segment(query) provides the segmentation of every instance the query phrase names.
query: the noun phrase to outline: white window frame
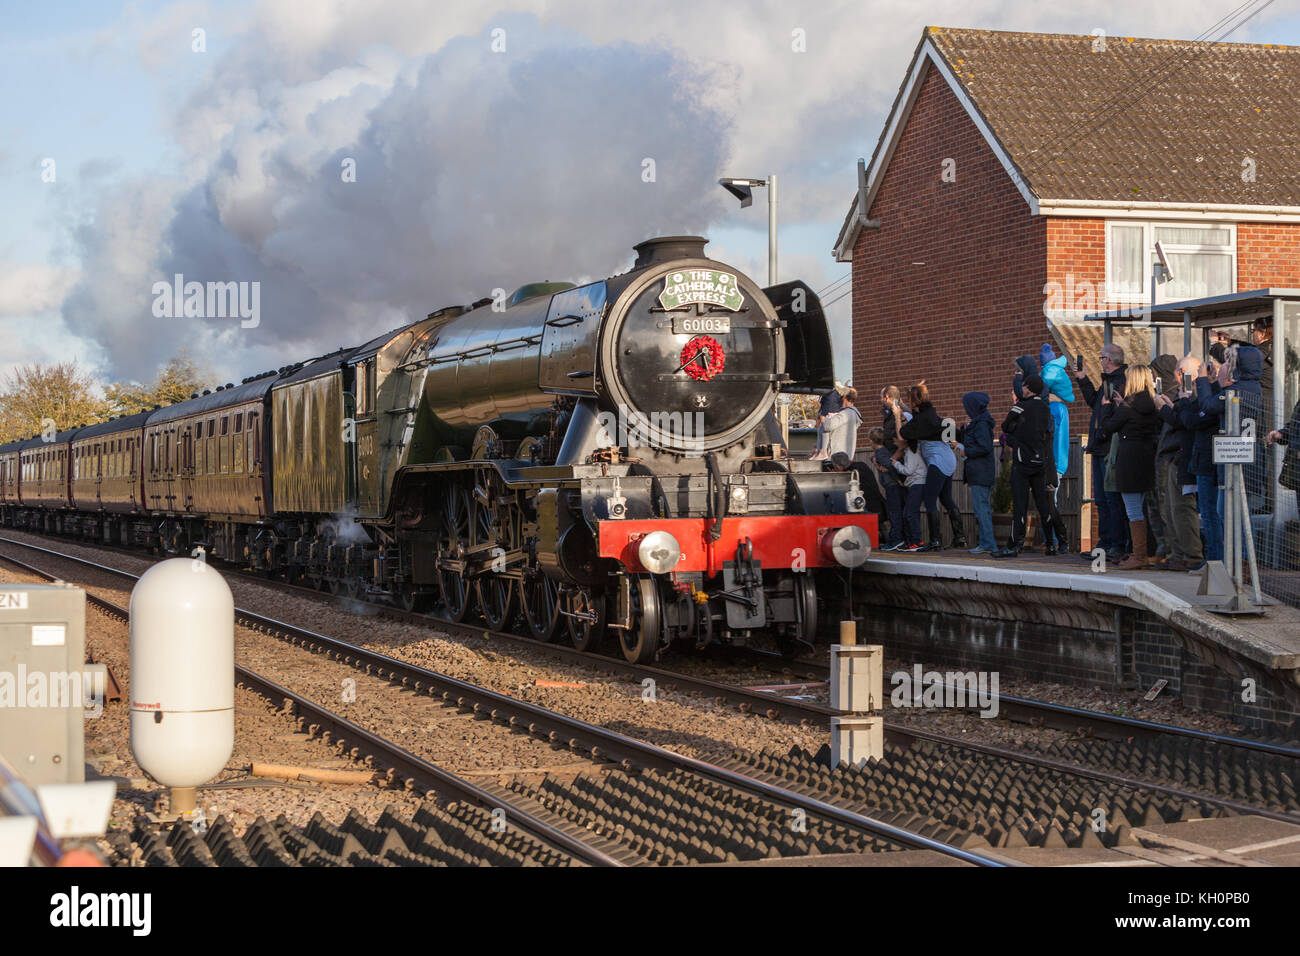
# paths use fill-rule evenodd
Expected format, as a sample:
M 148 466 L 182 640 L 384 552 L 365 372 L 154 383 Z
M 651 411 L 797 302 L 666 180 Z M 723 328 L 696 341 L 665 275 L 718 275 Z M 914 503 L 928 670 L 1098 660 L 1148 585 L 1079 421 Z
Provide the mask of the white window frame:
M 1104 239 L 1106 300 L 1111 302 L 1149 304 L 1150 292 L 1150 265 L 1154 252 L 1154 232 L 1157 227 L 1182 228 L 1228 229 L 1231 240 L 1227 246 L 1178 244 L 1162 246 L 1166 252 L 1172 254 L 1205 253 L 1228 254 L 1231 262 L 1230 293 L 1237 291 L 1238 271 L 1237 250 L 1237 224 L 1233 222 L 1189 222 L 1185 220 L 1149 220 L 1107 219 Z M 1147 267 L 1139 293 L 1115 291 L 1116 284 L 1113 280 L 1111 253 L 1111 233 L 1114 226 L 1141 226 L 1143 230 L 1144 260 Z M 1172 300 L 1158 293 L 1159 300 L 1163 302 Z

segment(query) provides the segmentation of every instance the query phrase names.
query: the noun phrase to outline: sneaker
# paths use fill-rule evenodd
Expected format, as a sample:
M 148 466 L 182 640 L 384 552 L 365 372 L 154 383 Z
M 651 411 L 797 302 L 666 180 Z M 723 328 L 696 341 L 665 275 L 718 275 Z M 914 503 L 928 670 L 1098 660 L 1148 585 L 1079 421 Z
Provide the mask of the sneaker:
M 977 547 L 969 549 L 968 553 L 974 555 L 976 554 L 991 553 L 996 549 L 987 548 L 983 546 L 977 546 Z
M 893 552 L 904 548 L 905 542 L 901 540 L 889 542 L 879 549 L 883 552 Z
M 914 553 L 926 551 L 925 546 L 919 543 L 905 545 L 898 550 L 905 553 Z

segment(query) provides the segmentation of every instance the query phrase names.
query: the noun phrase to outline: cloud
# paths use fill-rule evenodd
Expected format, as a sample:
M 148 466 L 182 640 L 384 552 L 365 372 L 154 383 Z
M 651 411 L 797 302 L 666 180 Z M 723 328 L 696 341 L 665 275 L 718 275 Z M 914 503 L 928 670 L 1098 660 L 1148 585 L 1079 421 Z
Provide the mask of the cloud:
M 138 32 L 141 61 L 155 76 L 178 158 L 173 176 L 120 172 L 91 185 L 91 198 L 69 227 L 80 279 L 63 301 L 62 316 L 70 332 L 104 346 L 110 376 L 146 379 L 182 346 L 231 377 L 366 339 L 436 308 L 536 280 L 592 278 L 627 267 L 632 244 L 654 234 L 708 231 L 719 224 L 762 231 L 762 216 L 742 216 L 714 184 L 719 175 L 782 174 L 782 225 L 815 224 L 825 232 L 825 260 L 786 258 L 782 277 L 804 268 L 815 289 L 840 276 L 828 253 L 852 192 L 856 158 L 870 154 L 924 23 L 1086 33 L 1099 26 L 1112 35 L 1168 35 L 1165 5 L 1102 0 L 1081 13 L 998 0 L 941 0 L 923 8 L 842 3 L 807 5 L 771 0 L 744 5 L 673 0 L 652 4 L 592 4 L 578 0 L 524 0 L 513 13 L 487 9 L 479 2 L 410 0 L 265 0 L 234 8 L 185 2 L 147 13 L 129 7 L 122 24 Z M 154 319 L 152 285 L 178 273 L 197 281 L 258 281 L 262 318 L 256 330 L 222 319 Z M 1190 0 L 1179 11 L 1187 35 L 1220 15 L 1211 0 Z M 190 52 L 190 29 L 207 29 L 207 53 Z M 493 52 L 494 30 L 504 30 L 505 52 Z M 345 162 L 355 162 L 356 182 L 341 178 Z M 654 161 L 654 182 L 642 179 L 646 159 Z M 838 324 L 847 313 L 846 298 L 833 310 Z
M 71 268 L 60 268 L 39 264 L 22 264 L 10 262 L 0 265 L 0 320 L 52 312 L 58 309 L 68 291 L 76 283 L 77 271 Z
M 114 374 L 141 377 L 183 344 L 195 351 L 245 353 L 247 370 L 358 342 L 431 310 L 537 280 L 611 274 L 630 264 L 632 244 L 654 234 L 703 231 L 724 206 L 713 180 L 730 144 L 731 119 L 703 104 L 699 90 L 716 79 L 667 49 L 630 44 L 595 45 L 564 31 L 541 30 L 530 17 L 506 20 L 517 53 L 493 54 L 486 36 L 455 38 L 434 53 L 401 63 L 377 55 L 268 94 L 273 77 L 255 75 L 245 66 L 271 61 L 246 50 L 188 103 L 181 136 L 197 141 L 196 117 L 225 116 L 224 132 L 201 177 L 191 183 L 138 182 L 103 195 L 91 225 L 78 235 L 86 274 L 63 311 L 70 324 L 111 346 Z M 151 316 L 152 285 L 180 273 L 189 281 L 259 281 L 263 319 L 255 330 L 226 319 L 156 319 Z M 246 93 L 250 82 L 260 90 L 255 109 Z

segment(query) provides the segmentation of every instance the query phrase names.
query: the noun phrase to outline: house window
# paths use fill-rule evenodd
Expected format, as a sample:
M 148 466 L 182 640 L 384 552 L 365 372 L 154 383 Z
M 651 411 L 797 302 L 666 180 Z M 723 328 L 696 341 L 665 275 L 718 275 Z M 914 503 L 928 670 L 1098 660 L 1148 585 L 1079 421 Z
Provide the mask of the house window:
M 1112 221 L 1107 223 L 1106 252 L 1107 298 L 1111 301 L 1148 302 L 1150 294 L 1152 268 L 1157 261 L 1155 243 L 1160 243 L 1175 277 L 1157 289 L 1157 300 L 1165 302 L 1230 294 L 1236 291 L 1236 262 L 1235 225 L 1229 224 Z

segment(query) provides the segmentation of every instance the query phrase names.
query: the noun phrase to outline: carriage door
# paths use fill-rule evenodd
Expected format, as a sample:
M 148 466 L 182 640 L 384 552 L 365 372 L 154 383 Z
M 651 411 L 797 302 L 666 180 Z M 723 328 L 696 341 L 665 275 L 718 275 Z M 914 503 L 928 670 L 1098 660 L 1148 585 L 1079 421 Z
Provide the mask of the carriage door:
M 195 464 L 194 455 L 194 423 L 186 423 L 183 427 L 178 451 L 181 492 L 182 496 L 181 503 L 184 510 L 188 512 L 193 511 L 194 505 L 193 497 Z
M 377 514 L 380 506 L 378 489 L 380 466 L 378 451 L 378 429 L 376 415 L 375 357 L 357 364 L 355 372 L 354 394 L 355 410 L 353 414 L 355 441 L 355 497 L 360 514 Z

